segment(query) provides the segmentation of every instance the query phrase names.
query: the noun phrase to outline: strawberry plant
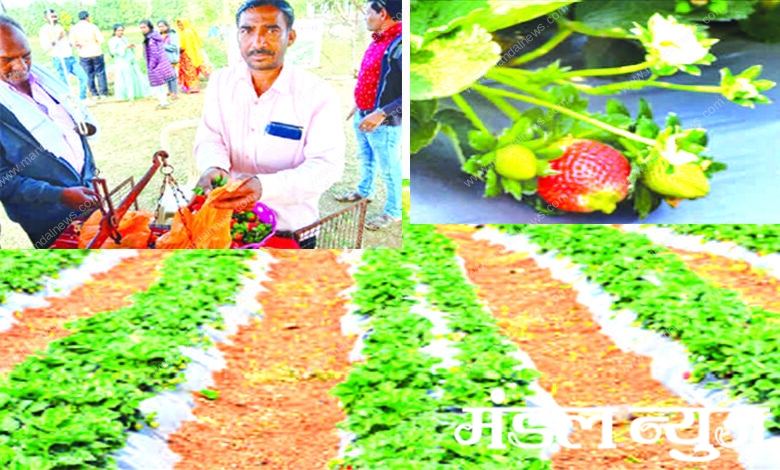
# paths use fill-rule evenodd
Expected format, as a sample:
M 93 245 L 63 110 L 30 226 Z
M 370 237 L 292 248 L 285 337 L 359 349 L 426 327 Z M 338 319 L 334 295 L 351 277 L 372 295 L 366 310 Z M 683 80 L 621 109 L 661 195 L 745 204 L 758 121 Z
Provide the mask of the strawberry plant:
M 689 235 L 699 235 L 708 240 L 732 242 L 761 255 L 775 254 L 780 253 L 780 225 L 717 225 L 699 224 L 697 225 L 662 225 L 670 228 L 679 234 Z
M 348 379 L 332 392 L 339 397 L 349 416 L 343 426 L 356 434 L 361 454 L 331 463 L 334 468 L 492 468 L 549 468 L 549 462 L 542 460 L 535 451 L 522 451 L 511 447 L 502 451 L 487 449 L 486 442 L 471 447 L 458 445 L 453 436 L 455 428 L 469 419 L 458 411 L 467 406 L 491 406 L 490 391 L 497 387 L 506 387 L 508 391 L 505 406 L 524 406 L 524 397 L 532 394 L 527 386 L 538 374 L 528 369 L 517 370 L 518 362 L 507 354 L 512 350 L 501 339 L 497 328 L 489 314 L 484 312 L 453 258 L 454 247 L 434 232 L 432 227 L 406 224 L 403 253 L 382 250 L 365 252 L 363 267 L 354 277 L 359 287 L 352 300 L 360 309 L 358 314 L 368 315 L 370 332 L 364 352 L 368 360 L 355 366 Z M 457 343 L 461 351 L 457 358 L 464 366 L 449 370 L 437 369 L 432 373 L 431 367 L 441 361 L 419 351 L 432 341 L 430 321 L 410 312 L 410 308 L 416 301 L 413 295 L 417 280 L 429 287 L 426 299 L 430 305 L 449 314 L 451 328 L 464 339 Z M 410 264 L 418 267 L 418 280 L 413 279 Z M 442 390 L 441 397 L 433 397 L 433 390 Z
M 588 279 L 602 286 L 612 296 L 614 310 L 627 309 L 636 313 L 642 327 L 659 332 L 682 343 L 689 353 L 694 365 L 690 375 L 698 380 L 709 374 L 715 378 L 727 380 L 730 392 L 749 401 L 768 406 L 773 414 L 767 429 L 780 434 L 780 397 L 776 392 L 780 384 L 780 326 L 776 321 L 776 314 L 747 306 L 734 291 L 718 288 L 700 278 L 675 254 L 663 247 L 654 244 L 643 235 L 623 232 L 606 226 L 584 225 L 500 225 L 499 229 L 511 233 L 525 233 L 545 251 L 557 251 L 582 267 Z
M 411 151 L 414 155 L 441 133 L 450 139 L 466 174 L 485 183 L 485 197 L 507 194 L 543 213 L 614 211 L 619 204 L 629 205 L 642 220 L 665 202 L 674 208 L 684 201 L 708 196 L 711 176 L 727 168 L 710 154 L 706 129 L 684 127 L 673 112 L 662 123 L 655 120 L 650 104 L 641 99 L 639 113 L 632 117 L 624 103 L 612 98 L 604 110 L 591 110 L 585 95 L 612 95 L 650 87 L 719 95 L 745 108 L 771 102 L 763 93 L 776 85 L 773 81 L 758 79 L 763 69 L 759 64 L 737 74 L 723 67 L 719 84 L 681 85 L 662 80 L 680 72 L 697 76 L 717 59 L 709 50 L 716 43 L 701 26 L 687 22 L 700 13 L 679 10 L 675 18 L 675 1 L 662 0 L 632 2 L 577 0 L 532 0 L 521 2 L 494 0 L 472 0 L 453 6 L 451 2 L 413 0 L 411 35 Z M 646 51 L 643 62 L 622 66 L 579 70 L 561 66 L 559 62 L 532 71 L 523 66 L 544 56 L 575 34 L 635 41 Z M 513 121 L 507 129 L 490 130 L 464 97 L 467 92 L 480 95 Z M 495 32 L 536 18 L 540 26 L 503 54 Z M 708 8 L 719 13 L 719 20 L 748 18 L 758 2 L 711 1 Z M 553 24 L 558 25 L 555 33 L 543 46 L 523 54 L 524 41 L 532 40 Z M 633 75 L 631 80 L 603 85 L 590 84 L 587 79 Z M 601 143 L 599 150 L 582 155 L 577 146 L 584 140 Z M 456 108 L 439 106 L 443 98 L 449 98 Z M 485 78 L 512 91 L 485 85 Z M 531 109 L 519 110 L 512 102 L 519 102 Z
M 239 288 L 238 276 L 250 270 L 241 262 L 252 254 L 240 251 L 178 251 L 166 260 L 159 281 L 145 292 L 136 294 L 132 305 L 116 311 L 107 311 L 65 325 L 74 333 L 49 344 L 47 350 L 29 357 L 0 379 L 0 467 L 23 469 L 117 468 L 111 454 L 125 446 L 126 431 L 157 426 L 154 415 L 143 416 L 138 409 L 141 402 L 165 390 L 173 389 L 183 381 L 182 369 L 190 360 L 181 353 L 181 347 L 207 345 L 209 341 L 201 330 L 204 325 L 213 324 L 218 318 L 217 306 L 232 302 Z
M 46 277 L 54 276 L 63 269 L 80 264 L 89 252 L 85 250 L 46 250 L 42 251 L 24 250 L 6 250 L 0 258 L 0 303 L 5 302 L 6 296 L 9 292 L 15 292 L 32 294 L 43 289 Z

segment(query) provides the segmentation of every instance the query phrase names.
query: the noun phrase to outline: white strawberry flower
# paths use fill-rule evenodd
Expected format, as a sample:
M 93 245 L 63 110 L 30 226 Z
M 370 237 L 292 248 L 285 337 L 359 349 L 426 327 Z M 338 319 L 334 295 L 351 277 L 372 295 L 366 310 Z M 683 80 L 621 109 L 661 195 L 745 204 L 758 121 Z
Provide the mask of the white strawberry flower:
M 692 25 L 681 24 L 672 16 L 665 18 L 657 13 L 648 21 L 648 28 L 644 28 L 635 22 L 636 27 L 631 31 L 644 45 L 648 53 L 647 60 L 655 64 L 654 68 L 659 75 L 670 75 L 679 70 L 696 75 L 701 74 L 695 64 L 709 65 L 716 58 L 710 54 L 710 47 L 719 41 L 709 38 Z

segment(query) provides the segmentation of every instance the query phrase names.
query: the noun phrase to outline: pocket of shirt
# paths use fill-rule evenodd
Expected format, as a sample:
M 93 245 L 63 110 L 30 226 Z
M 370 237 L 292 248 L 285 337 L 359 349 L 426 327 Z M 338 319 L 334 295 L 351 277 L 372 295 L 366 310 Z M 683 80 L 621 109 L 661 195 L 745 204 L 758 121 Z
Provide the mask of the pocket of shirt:
M 302 148 L 305 137 L 305 133 L 300 140 L 295 140 L 267 134 L 263 134 L 261 139 L 262 145 L 262 150 L 260 155 L 258 155 L 260 165 L 277 171 L 294 168 L 290 165 L 297 160 L 298 154 L 302 154 Z M 296 161 L 295 166 L 298 166 Z

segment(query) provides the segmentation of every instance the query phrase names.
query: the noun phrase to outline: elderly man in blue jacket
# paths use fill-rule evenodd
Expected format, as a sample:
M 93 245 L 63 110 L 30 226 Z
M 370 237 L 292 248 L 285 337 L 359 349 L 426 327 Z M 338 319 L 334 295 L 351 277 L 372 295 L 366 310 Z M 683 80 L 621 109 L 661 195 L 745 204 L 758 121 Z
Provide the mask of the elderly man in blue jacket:
M 97 194 L 89 188 L 95 173 L 95 163 L 85 136 L 96 133 L 95 122 L 84 107 L 75 100 L 66 100 L 70 92 L 54 74 L 32 64 L 30 46 L 22 27 L 11 17 L 0 15 L 0 198 L 10 219 L 20 224 L 36 248 L 48 248 L 74 220 L 97 205 Z

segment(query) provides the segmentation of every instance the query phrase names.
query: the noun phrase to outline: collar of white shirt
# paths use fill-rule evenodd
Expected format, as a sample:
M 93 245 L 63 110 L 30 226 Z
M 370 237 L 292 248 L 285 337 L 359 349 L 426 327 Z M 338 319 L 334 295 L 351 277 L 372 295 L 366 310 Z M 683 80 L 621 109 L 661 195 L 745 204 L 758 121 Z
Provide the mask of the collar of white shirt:
M 293 67 L 289 65 L 284 65 L 279 75 L 269 90 L 282 94 L 288 94 L 292 93 Z M 240 75 L 240 79 L 246 82 L 251 86 L 253 86 L 252 78 L 250 70 L 248 66 L 244 66 L 244 72 Z

